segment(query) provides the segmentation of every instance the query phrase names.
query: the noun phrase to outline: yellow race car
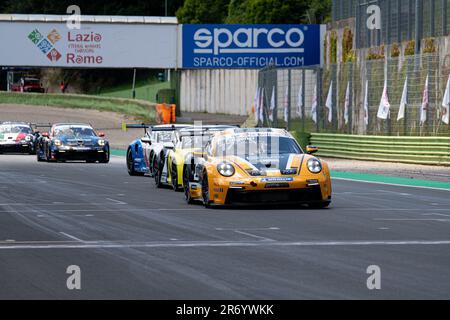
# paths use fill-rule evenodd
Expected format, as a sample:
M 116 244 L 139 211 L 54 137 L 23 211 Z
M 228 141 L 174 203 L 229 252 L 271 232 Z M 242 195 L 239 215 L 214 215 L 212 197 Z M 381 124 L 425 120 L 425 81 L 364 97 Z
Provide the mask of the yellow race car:
M 331 202 L 332 189 L 329 169 L 327 163 L 310 154 L 318 151 L 318 147 L 308 146 L 305 154 L 291 134 L 284 129 L 260 128 L 243 129 L 236 128 L 226 130 L 215 135 L 206 146 L 204 152 L 194 152 L 191 159 L 187 159 L 183 175 L 185 199 L 189 204 L 198 200 L 202 201 L 206 207 L 239 204 L 271 204 L 275 203 L 294 204 L 306 204 L 314 208 L 326 208 Z
M 204 126 L 192 126 L 187 128 L 183 128 L 174 132 L 173 141 L 172 145 L 166 144 L 159 154 L 154 163 L 153 169 L 156 187 L 161 187 L 165 185 L 170 186 L 176 191 L 183 189 L 183 182 L 182 178 L 183 174 L 185 159 L 195 151 L 202 151 L 213 135 L 214 133 L 231 128 L 235 128 L 235 126 L 225 125 L 206 125 Z

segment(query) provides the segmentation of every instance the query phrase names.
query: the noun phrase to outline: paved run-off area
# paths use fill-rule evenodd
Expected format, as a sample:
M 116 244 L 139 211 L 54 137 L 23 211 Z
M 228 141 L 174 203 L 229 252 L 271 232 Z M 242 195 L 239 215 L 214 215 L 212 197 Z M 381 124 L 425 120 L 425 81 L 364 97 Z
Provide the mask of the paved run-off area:
M 199 205 L 186 205 L 182 194 L 168 189 L 156 189 L 150 177 L 128 177 L 123 157 L 114 157 L 109 165 L 77 163 L 37 163 L 34 156 L 2 155 L 0 159 L 0 298 L 63 298 L 228 299 L 275 299 L 352 298 L 374 299 L 387 298 L 450 298 L 450 191 L 386 185 L 342 180 L 333 180 L 334 195 L 332 206 L 325 210 L 312 210 L 305 208 L 260 208 L 206 209 Z M 81 267 L 81 290 L 68 290 L 66 269 L 70 264 Z M 368 290 L 366 284 L 369 275 L 365 272 L 370 264 L 381 267 L 381 290 Z

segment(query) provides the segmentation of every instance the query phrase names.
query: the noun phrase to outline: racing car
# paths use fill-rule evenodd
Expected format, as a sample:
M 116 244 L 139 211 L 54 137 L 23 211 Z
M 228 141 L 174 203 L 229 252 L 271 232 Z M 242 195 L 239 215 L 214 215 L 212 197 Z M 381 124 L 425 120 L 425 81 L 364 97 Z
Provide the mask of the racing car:
M 224 206 L 236 204 L 306 204 L 314 208 L 325 208 L 331 203 L 332 189 L 329 169 L 327 163 L 312 155 L 319 150 L 315 146 L 307 146 L 305 154 L 291 134 L 283 129 L 261 128 L 251 129 L 229 129 L 215 135 L 207 145 L 204 152 L 197 152 L 193 154 L 193 158 L 188 160 L 183 174 L 185 198 L 189 204 L 200 200 L 206 207 L 215 206 Z
M 126 128 L 140 128 L 144 129 L 144 137 L 137 139 L 130 143 L 127 149 L 127 169 L 130 176 L 142 176 L 146 174 L 153 176 L 153 164 L 157 154 L 159 154 L 164 147 L 169 147 L 173 146 L 174 133 L 176 130 L 188 127 L 189 125 L 178 124 L 162 125 L 151 126 L 144 124 L 127 124 Z
M 30 124 L 22 122 L 4 122 L 0 124 L 0 154 L 8 152 L 15 153 L 22 153 L 35 154 L 35 146 L 36 136 Z
M 158 188 L 164 186 L 170 186 L 176 191 L 183 189 L 183 182 L 182 178 L 185 160 L 193 151 L 201 151 L 213 135 L 214 133 L 231 128 L 236 128 L 236 126 L 226 125 L 208 125 L 206 126 L 196 126 L 181 129 L 175 132 L 172 145 L 166 145 L 157 156 L 155 159 L 153 168 L 155 183 Z
M 78 160 L 90 163 L 98 162 L 103 163 L 108 163 L 110 158 L 110 151 L 109 142 L 104 139 L 104 133 L 97 133 L 89 124 L 75 123 L 61 123 L 51 126 L 50 132 L 42 132 L 38 138 L 36 152 L 38 161 L 44 161 L 51 162 L 58 161 L 63 162 L 69 160 Z

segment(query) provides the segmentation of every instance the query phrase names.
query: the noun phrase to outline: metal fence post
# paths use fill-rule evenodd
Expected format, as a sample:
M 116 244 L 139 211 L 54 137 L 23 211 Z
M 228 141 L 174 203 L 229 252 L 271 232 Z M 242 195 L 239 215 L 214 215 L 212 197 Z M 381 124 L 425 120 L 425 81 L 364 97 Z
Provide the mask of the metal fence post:
M 422 33 L 423 14 L 422 7 L 422 0 L 415 0 L 415 54 L 419 54 L 421 45 Z
M 292 108 L 291 107 L 291 81 L 292 83 L 291 74 L 291 69 L 289 69 L 288 72 L 288 98 L 287 96 L 288 102 L 287 100 L 288 115 L 287 119 L 286 128 L 289 132 L 290 129 L 291 113 Z
M 348 78 L 349 84 L 349 95 L 348 118 L 349 116 L 348 125 L 348 129 L 350 134 L 354 133 L 353 132 L 353 63 L 352 61 L 349 65 L 349 74 Z
M 441 0 L 442 6 L 441 5 L 442 13 L 441 11 L 442 27 L 442 34 L 443 36 L 447 35 L 447 0 Z
M 319 134 L 320 130 L 320 122 L 323 117 L 322 116 L 322 109 L 323 111 L 322 102 L 322 68 L 318 66 L 317 71 L 317 110 L 317 114 L 316 129 Z
M 305 119 L 306 115 L 305 108 L 306 110 L 305 100 L 306 86 L 305 82 L 306 76 L 306 72 L 304 68 L 302 71 L 302 106 L 303 106 L 301 111 L 302 113 L 302 132 L 305 132 Z
M 433 37 L 435 36 L 435 0 L 431 0 L 431 8 L 430 25 L 430 36 Z

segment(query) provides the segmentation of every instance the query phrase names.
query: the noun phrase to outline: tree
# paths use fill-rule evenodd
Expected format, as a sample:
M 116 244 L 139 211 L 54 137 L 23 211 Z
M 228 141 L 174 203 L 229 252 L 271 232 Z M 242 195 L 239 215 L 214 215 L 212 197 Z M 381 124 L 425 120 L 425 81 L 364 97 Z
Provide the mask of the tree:
M 227 23 L 256 23 L 279 24 L 314 23 L 321 23 L 326 22 L 327 17 L 329 17 L 331 12 L 331 0 L 244 0 L 231 0 L 229 7 L 228 16 L 226 20 Z
M 186 0 L 183 5 L 176 13 L 179 23 L 189 24 L 188 23 L 194 24 L 207 23 L 223 23 L 227 16 L 229 0 Z

